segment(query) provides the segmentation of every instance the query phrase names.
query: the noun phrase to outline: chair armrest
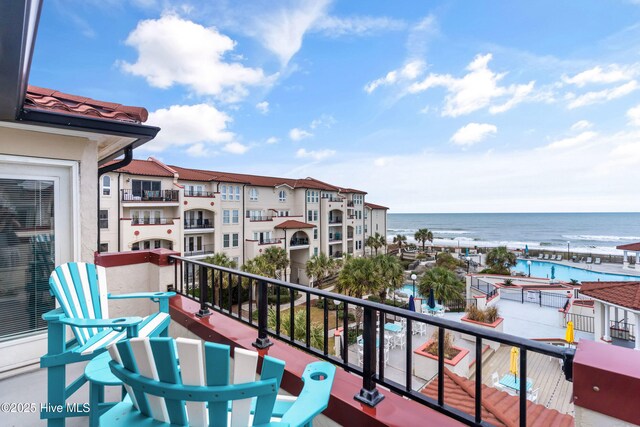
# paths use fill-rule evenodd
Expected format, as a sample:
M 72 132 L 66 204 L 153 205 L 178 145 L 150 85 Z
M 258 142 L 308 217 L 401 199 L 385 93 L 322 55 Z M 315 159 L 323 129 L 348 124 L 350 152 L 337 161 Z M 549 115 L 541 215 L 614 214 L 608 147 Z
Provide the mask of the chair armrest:
M 42 314 L 42 319 L 48 322 L 60 322 L 61 320 L 66 318 L 66 316 L 62 308 L 58 307 L 59 308 L 54 309 Z
M 304 386 L 300 394 L 293 404 L 282 417 L 281 422 L 293 425 L 307 425 L 314 417 L 327 408 L 334 379 L 336 370 L 335 366 L 328 362 L 315 362 L 308 364 L 302 376 Z
M 116 329 L 135 326 L 141 323 L 144 320 L 140 317 L 134 316 L 136 317 L 124 317 L 112 319 L 86 319 L 66 318 L 60 319 L 60 322 L 73 327 L 83 328 L 106 327 Z
M 107 295 L 109 299 L 125 299 L 144 298 L 148 298 L 153 300 L 157 302 L 157 300 L 162 299 L 171 298 L 177 294 L 174 292 L 138 292 L 140 293 L 119 294 L 115 295 L 110 293 Z

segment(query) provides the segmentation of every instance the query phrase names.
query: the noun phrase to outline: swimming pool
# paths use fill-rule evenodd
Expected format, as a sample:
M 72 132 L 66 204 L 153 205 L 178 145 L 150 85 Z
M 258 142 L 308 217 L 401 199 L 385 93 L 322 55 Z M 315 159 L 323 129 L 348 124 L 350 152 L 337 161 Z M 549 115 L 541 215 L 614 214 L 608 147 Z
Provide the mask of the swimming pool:
M 535 260 L 531 260 L 531 276 L 534 277 L 550 278 L 551 272 L 551 267 L 555 266 L 555 279 L 568 282 L 572 279 L 578 280 L 579 282 L 588 281 L 639 281 L 640 277 L 636 276 L 609 273 L 605 273 L 554 263 Z M 515 271 L 528 274 L 527 260 L 519 259 L 516 266 L 512 268 Z
M 400 290 L 402 292 L 408 295 L 409 296 L 413 295 L 413 285 L 414 284 L 410 283 L 409 284 L 405 284 Z M 422 298 L 422 297 L 419 292 L 418 285 L 416 282 L 416 293 L 415 297 Z

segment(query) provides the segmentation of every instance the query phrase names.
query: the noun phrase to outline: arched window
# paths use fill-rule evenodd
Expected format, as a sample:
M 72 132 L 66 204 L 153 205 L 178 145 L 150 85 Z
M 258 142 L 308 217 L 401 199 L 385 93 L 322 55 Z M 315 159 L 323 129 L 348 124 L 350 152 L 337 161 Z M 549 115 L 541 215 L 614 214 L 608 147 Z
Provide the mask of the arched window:
M 251 188 L 249 192 L 249 197 L 250 201 L 257 201 L 258 199 L 258 190 L 255 188 Z
M 287 195 L 285 190 L 280 190 L 279 193 L 279 201 L 282 202 L 286 202 L 286 199 Z
M 106 175 L 104 175 L 102 179 L 102 194 L 106 196 L 109 196 L 111 192 L 111 180 L 110 176 Z

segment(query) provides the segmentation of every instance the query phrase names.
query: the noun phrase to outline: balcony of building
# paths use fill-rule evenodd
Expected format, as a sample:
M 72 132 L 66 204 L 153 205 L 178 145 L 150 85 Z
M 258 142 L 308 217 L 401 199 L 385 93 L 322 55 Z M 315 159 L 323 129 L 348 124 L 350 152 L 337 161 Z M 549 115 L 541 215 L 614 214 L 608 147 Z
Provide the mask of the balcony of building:
M 274 215 L 270 213 L 261 212 L 259 213 L 248 213 L 244 216 L 251 222 L 256 222 L 273 221 Z
M 213 233 L 214 229 L 213 218 L 187 218 L 183 220 L 184 232 L 185 234 L 202 233 Z
M 185 190 L 183 203 L 185 208 L 190 210 L 194 209 L 213 210 L 215 205 L 215 193 L 206 191 L 196 190 Z
M 331 232 L 330 230 L 328 240 L 330 245 L 342 243 L 343 237 L 343 233 L 339 232 Z
M 135 191 L 131 189 L 121 189 L 121 202 L 128 207 L 157 205 L 170 206 L 179 206 L 179 190 L 153 190 Z
M 197 259 L 204 258 L 215 253 L 215 246 L 212 242 L 211 244 L 206 244 L 198 246 L 196 245 L 190 245 L 185 247 L 183 253 L 184 257 L 187 257 Z
M 179 219 L 159 217 L 136 217 L 132 218 L 122 218 L 120 226 L 120 232 L 125 236 L 132 240 L 139 241 L 145 240 L 164 239 L 173 240 L 174 237 L 179 235 Z
M 307 234 L 303 231 L 296 231 L 289 241 L 289 247 L 291 250 L 308 249 L 309 247 L 309 238 Z
M 576 348 L 557 346 L 467 324 L 444 317 L 431 316 L 316 289 L 252 275 L 179 257 L 165 250 L 135 252 L 98 255 L 95 262 L 106 267 L 107 282 L 120 293 L 174 290 L 179 294 L 170 301 L 170 336 L 196 338 L 260 352 L 285 361 L 285 371 L 281 385 L 282 393 L 298 393 L 301 387 L 301 374 L 307 363 L 320 359 L 329 361 L 338 367 L 328 407 L 316 422 L 320 425 L 413 425 L 422 424 L 444 426 L 475 425 L 640 425 L 640 415 L 635 406 L 637 397 L 628 391 L 640 388 L 640 361 L 635 351 L 581 339 Z M 17 375 L 5 374 L 0 383 L 0 400 L 11 403 L 38 402 L 36 412 L 5 412 L 2 422 L 8 425 L 39 425 L 40 402 L 46 402 L 47 381 L 44 368 L 26 372 L 23 366 Z M 148 315 L 154 310 L 153 305 L 133 300 L 118 300 L 110 308 L 111 317 Z M 493 371 L 508 372 L 512 348 L 518 349 L 517 377 L 520 388 L 510 389 L 493 380 Z M 284 327 L 292 308 L 313 314 L 304 328 Z M 446 335 L 454 335 L 454 344 L 465 341 L 456 363 L 444 360 Z M 530 380 L 536 385 L 545 382 L 554 390 L 550 398 L 526 390 Z M 424 356 L 423 346 L 434 337 L 438 338 L 433 359 Z M 106 400 L 121 400 L 120 388 L 107 388 Z M 72 402 L 88 402 L 87 390 L 85 386 L 73 397 Z M 435 360 L 430 377 L 417 361 Z M 68 426 L 87 425 L 87 418 L 69 418 Z M 470 369 L 465 372 L 457 371 L 460 360 L 466 360 Z M 71 365 L 69 372 L 82 373 L 84 363 Z M 285 300 L 275 296 L 298 292 L 298 298 Z M 500 348 L 490 360 L 485 356 L 496 343 Z M 353 321 L 356 312 L 362 315 L 360 322 Z
M 343 212 L 335 209 L 329 212 L 328 221 L 328 223 L 330 227 L 335 226 L 333 227 L 341 226 L 343 222 Z

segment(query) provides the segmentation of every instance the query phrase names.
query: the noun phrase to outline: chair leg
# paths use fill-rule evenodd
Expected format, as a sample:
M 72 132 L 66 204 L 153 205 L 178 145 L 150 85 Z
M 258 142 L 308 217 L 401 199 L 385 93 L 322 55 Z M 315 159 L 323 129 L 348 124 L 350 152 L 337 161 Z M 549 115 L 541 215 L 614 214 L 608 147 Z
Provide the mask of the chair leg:
M 104 386 L 92 383 L 90 384 L 89 401 L 90 399 L 89 427 L 99 427 L 100 409 L 100 405 L 104 400 Z
M 56 407 L 60 406 L 64 407 L 66 399 L 66 365 L 47 367 L 47 402 L 50 407 Z M 56 418 L 48 418 L 47 423 L 48 427 L 65 427 L 65 419 L 64 414 L 60 414 L 60 416 Z M 43 415 L 45 411 L 41 411 L 41 415 Z M 47 415 L 51 415 L 49 412 Z

